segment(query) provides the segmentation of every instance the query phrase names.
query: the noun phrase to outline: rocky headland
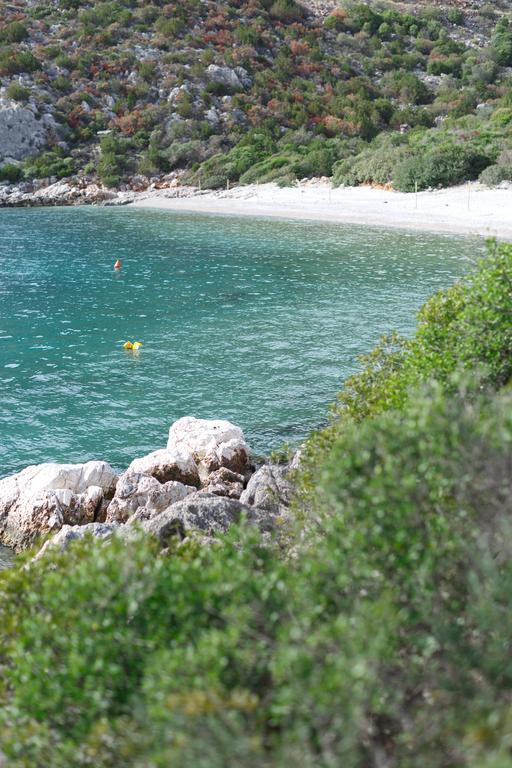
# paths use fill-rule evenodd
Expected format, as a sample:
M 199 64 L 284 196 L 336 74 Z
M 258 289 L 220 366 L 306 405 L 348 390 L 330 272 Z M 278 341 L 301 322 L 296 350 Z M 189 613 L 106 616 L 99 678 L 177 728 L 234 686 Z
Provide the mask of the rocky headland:
M 156 538 L 164 548 L 174 535 L 182 539 L 198 534 L 207 540 L 244 518 L 264 532 L 268 532 L 285 523 L 293 492 L 289 474 L 297 464 L 298 456 L 289 464 L 264 463 L 257 470 L 251 461 L 250 450 L 241 429 L 227 421 L 183 417 L 170 427 L 167 447 L 135 459 L 120 476 L 105 461 L 92 461 L 82 464 L 47 463 L 30 466 L 18 473 L 0 480 L 0 544 L 19 552 L 32 546 L 42 538 L 47 538 L 37 557 L 50 548 L 65 548 L 72 541 L 89 535 L 101 539 L 117 536 L 131 536 L 137 528 Z

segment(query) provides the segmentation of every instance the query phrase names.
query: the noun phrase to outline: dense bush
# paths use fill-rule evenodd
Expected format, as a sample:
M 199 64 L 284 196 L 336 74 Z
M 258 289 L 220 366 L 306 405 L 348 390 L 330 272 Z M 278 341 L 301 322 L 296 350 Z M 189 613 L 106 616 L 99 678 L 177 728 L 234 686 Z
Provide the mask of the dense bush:
M 512 675 L 508 658 L 512 565 L 507 518 L 512 512 L 508 470 L 512 440 L 511 394 L 467 402 L 463 391 L 447 399 L 438 385 L 412 397 L 406 408 L 345 429 L 324 454 L 313 505 L 317 526 L 296 542 L 293 559 L 249 531 L 235 530 L 215 546 L 180 545 L 161 558 L 149 541 L 104 545 L 92 542 L 0 576 L 0 741 L 12 768 L 51 768 L 169 766 L 284 768 L 294 762 L 309 768 L 377 765 L 384 749 L 390 766 L 444 766 L 446 755 L 457 755 L 457 766 L 480 767 L 488 756 L 508 750 L 508 698 Z
M 119 138 L 112 134 L 102 138 L 100 142 L 100 157 L 97 163 L 96 168 L 99 177 L 103 184 L 108 187 L 115 187 L 120 181 L 126 162 L 125 156 L 126 146 Z
M 455 185 L 465 181 L 476 179 L 485 167 L 491 163 L 490 158 L 468 143 L 463 145 L 450 145 L 428 148 L 409 157 L 399 164 L 394 171 L 393 178 L 394 184 L 397 189 L 404 192 L 413 192 L 417 183 L 418 189 L 423 190 L 432 187 L 445 187 Z
M 512 66 L 512 28 L 508 19 L 504 18 L 498 22 L 492 41 L 492 49 L 497 63 L 503 66 Z
M 28 31 L 25 25 L 21 22 L 17 21 L 13 21 L 0 29 L 0 42 L 13 43 L 20 42 L 27 38 L 28 34 Z
M 65 155 L 64 151 L 60 149 L 45 152 L 37 157 L 26 159 L 23 170 L 26 178 L 44 178 L 55 177 L 59 179 L 71 176 L 75 169 L 74 160 L 70 157 Z
M 12 163 L 8 163 L 0 166 L 0 181 L 11 182 L 17 182 L 22 178 L 23 174 L 21 167 Z
M 20 102 L 25 102 L 29 100 L 30 94 L 30 89 L 27 88 L 16 82 L 12 82 L 7 88 L 6 93 L 7 98 Z
M 0 53 L 0 74 L 7 74 L 28 73 L 36 71 L 41 69 L 41 62 L 29 51 L 17 51 L 9 49 L 3 49 Z

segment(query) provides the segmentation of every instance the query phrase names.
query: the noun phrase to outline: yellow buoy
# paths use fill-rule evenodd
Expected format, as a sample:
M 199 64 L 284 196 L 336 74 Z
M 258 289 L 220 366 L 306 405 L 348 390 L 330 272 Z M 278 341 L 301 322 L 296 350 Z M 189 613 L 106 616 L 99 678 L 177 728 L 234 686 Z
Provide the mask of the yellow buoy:
M 129 350 L 133 349 L 134 347 L 134 346 L 131 341 L 126 341 L 123 346 L 124 349 Z
M 135 350 L 138 350 L 142 345 L 142 343 L 137 341 L 133 343 L 133 347 L 131 347 Z

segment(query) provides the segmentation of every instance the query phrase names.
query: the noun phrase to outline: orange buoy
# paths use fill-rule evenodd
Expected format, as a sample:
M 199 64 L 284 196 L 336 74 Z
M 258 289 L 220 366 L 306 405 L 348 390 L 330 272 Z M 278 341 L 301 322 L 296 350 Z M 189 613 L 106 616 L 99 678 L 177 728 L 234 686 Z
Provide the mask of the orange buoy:
M 114 269 L 117 270 L 121 269 L 122 264 L 120 260 L 118 259 L 117 259 L 114 265 Z

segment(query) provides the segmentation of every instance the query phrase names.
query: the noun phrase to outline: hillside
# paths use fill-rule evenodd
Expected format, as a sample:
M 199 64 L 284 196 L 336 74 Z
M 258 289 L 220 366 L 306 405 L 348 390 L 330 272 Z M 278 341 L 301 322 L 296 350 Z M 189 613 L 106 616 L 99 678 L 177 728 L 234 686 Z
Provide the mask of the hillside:
M 335 183 L 390 183 L 402 190 L 452 184 L 484 174 L 482 180 L 493 184 L 512 179 L 512 30 L 508 23 L 509 3 L 452 2 L 336 3 L 331 0 L 309 0 L 301 5 L 291 0 L 188 0 L 148 3 L 141 0 L 86 2 L 79 0 L 20 0 L 4 4 L 0 32 L 0 178 L 7 182 L 75 176 L 100 180 L 108 186 L 144 187 L 151 180 L 165 186 L 175 177 L 213 189 L 230 183 L 277 180 L 284 185 L 302 177 L 334 175 Z

